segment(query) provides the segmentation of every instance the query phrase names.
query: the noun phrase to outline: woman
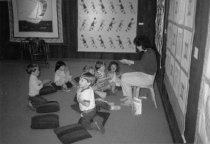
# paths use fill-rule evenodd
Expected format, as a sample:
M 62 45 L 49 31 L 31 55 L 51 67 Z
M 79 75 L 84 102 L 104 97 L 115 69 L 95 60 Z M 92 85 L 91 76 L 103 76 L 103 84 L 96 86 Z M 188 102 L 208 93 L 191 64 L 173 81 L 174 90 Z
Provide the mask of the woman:
M 144 36 L 139 36 L 134 39 L 134 43 L 136 46 L 136 50 L 138 54 L 141 52 L 143 52 L 143 54 L 140 60 L 135 61 L 124 59 L 120 60 L 121 63 L 129 65 L 132 69 L 132 71 L 131 72 L 127 72 L 121 75 L 121 84 L 124 98 L 122 100 L 124 105 L 130 105 L 132 101 L 132 95 L 133 97 L 132 88 L 134 86 L 141 86 L 151 82 L 154 78 L 154 74 L 156 73 L 157 69 L 157 61 L 155 52 L 150 43 L 150 41 L 148 37 Z

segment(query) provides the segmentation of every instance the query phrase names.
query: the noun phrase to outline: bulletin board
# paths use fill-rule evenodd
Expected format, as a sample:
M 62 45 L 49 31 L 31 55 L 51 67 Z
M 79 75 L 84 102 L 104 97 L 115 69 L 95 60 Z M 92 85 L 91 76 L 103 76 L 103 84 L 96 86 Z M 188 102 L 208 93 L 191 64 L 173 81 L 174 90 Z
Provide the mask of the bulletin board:
M 170 0 L 170 3 L 168 19 L 167 35 L 166 50 L 166 57 L 165 66 L 166 74 L 165 72 L 164 82 L 167 89 L 171 105 L 172 105 L 179 127 L 181 134 L 184 135 L 185 125 L 185 120 L 187 105 L 189 86 L 190 67 L 191 61 L 192 48 L 194 32 L 194 24 L 195 14 L 196 0 Z
M 82 0 L 78 0 L 78 52 L 110 52 L 131 53 L 136 53 L 135 46 L 133 42 L 136 35 L 137 22 L 138 0 Z
M 42 38 L 47 42 L 58 43 L 63 42 L 62 18 L 61 13 L 62 9 L 60 8 L 62 7 L 61 0 L 10 0 L 8 2 L 9 6 L 9 10 L 10 32 L 10 41 L 18 42 L 26 38 L 27 37 L 38 37 Z

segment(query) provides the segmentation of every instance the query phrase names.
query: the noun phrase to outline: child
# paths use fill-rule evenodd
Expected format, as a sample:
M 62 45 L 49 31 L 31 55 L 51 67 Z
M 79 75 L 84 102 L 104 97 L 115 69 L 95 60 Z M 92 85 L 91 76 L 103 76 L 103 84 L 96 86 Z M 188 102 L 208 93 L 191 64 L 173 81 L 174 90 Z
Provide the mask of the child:
M 62 61 L 57 61 L 55 67 L 55 75 L 54 82 L 58 90 L 64 89 L 62 90 L 70 91 L 70 88 L 74 85 L 71 82 L 71 80 L 72 76 L 71 76 L 69 71 L 67 67 L 66 68 L 66 64 Z
M 79 106 L 81 113 L 81 118 L 80 123 L 87 129 L 94 129 L 98 130 L 103 133 L 105 132 L 104 128 L 102 124 L 102 121 L 98 121 L 94 120 L 96 113 L 95 103 L 94 92 L 92 88 L 93 87 L 91 87 L 95 80 L 95 76 L 88 72 L 87 73 L 83 73 L 80 78 L 79 83 L 79 87 L 77 91 L 77 100 L 79 104 Z
M 97 61 L 95 65 L 95 70 L 96 82 L 94 86 L 93 87 L 94 90 L 96 94 L 100 96 L 101 98 L 105 98 L 107 94 L 106 92 L 103 92 L 108 89 L 109 85 L 108 79 L 110 79 L 110 78 L 106 76 L 105 69 L 105 63 L 102 61 Z
M 119 66 L 117 62 L 115 61 L 111 61 L 109 64 L 108 68 L 108 72 L 107 76 L 111 78 L 109 81 L 112 92 L 113 93 L 115 93 L 115 90 L 116 86 L 120 86 L 120 82 L 119 75 L 120 77 L 119 70 Z
M 34 109 L 41 104 L 43 104 L 47 102 L 47 100 L 40 95 L 42 95 L 51 93 L 56 92 L 55 88 L 51 85 L 50 81 L 48 80 L 43 81 L 43 82 L 38 79 L 38 77 L 40 74 L 39 66 L 36 64 L 29 64 L 26 70 L 29 75 L 30 73 L 29 84 L 29 104 L 30 108 Z

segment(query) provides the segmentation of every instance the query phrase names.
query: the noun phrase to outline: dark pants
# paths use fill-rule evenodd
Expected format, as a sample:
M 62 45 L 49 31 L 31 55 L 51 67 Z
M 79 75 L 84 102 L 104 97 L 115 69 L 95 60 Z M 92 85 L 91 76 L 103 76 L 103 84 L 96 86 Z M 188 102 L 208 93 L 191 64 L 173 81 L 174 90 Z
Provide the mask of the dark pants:
M 44 85 L 43 88 L 40 89 L 39 95 L 44 95 L 53 93 L 57 91 L 57 90 L 54 86 L 53 84 L 48 84 L 50 85 Z
M 39 96 L 30 97 L 29 95 L 29 100 L 33 106 L 35 108 L 36 108 L 42 104 L 46 103 L 47 101 L 48 100 L 42 97 L 43 96 L 37 95 Z
M 95 101 L 96 105 L 97 109 L 98 109 L 102 108 L 106 110 L 111 110 L 111 106 L 106 102 L 97 100 Z
M 64 88 L 62 86 L 58 86 L 54 83 L 52 83 L 52 86 L 57 90 L 62 90 Z M 66 84 L 67 88 L 72 88 L 73 86 L 74 85 L 70 82 L 67 82 Z
M 82 112 L 83 118 L 82 116 L 79 123 L 81 123 L 85 128 L 90 130 L 91 128 L 92 130 L 91 123 L 92 123 L 94 118 L 96 114 L 96 110 L 95 107 L 92 111 L 88 112 Z

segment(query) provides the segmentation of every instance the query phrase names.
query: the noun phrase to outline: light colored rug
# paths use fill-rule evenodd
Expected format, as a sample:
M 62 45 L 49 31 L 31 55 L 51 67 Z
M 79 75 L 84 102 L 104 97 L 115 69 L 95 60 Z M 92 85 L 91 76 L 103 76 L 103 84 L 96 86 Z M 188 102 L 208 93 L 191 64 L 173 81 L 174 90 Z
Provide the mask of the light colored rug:
M 25 70 L 27 62 L 9 61 L 3 61 L 1 64 L 1 87 L 2 91 L 1 93 L 2 97 L 1 106 L 1 135 L 2 137 L 0 143 L 3 144 L 60 144 L 60 142 L 52 130 L 34 130 L 30 128 L 31 117 L 38 114 L 36 112 L 32 111 L 27 107 L 28 91 L 28 76 Z M 134 144 L 167 143 L 172 143 L 172 140 L 167 122 L 159 94 L 155 86 L 155 90 L 158 109 L 156 109 L 147 90 L 145 89 L 141 91 L 141 95 L 148 95 L 147 99 L 143 100 L 143 114 L 139 116 L 134 116 L 131 107 L 122 106 L 122 109 L 118 111 L 112 111 L 110 116 L 105 125 L 106 134 L 101 134 L 94 131 L 90 131 L 92 138 L 76 142 L 79 144 Z M 44 96 L 49 100 L 54 100 L 59 102 L 61 110 L 55 113 L 59 115 L 60 126 L 76 123 L 80 117 L 80 114 L 71 109 L 71 104 L 74 104 L 73 99 L 76 92 L 74 87 L 70 92 L 66 92 L 60 91 L 50 95 Z M 71 74 L 76 76 L 80 74 L 84 65 L 94 65 L 96 60 L 86 59 L 75 59 L 73 60 L 65 61 L 70 70 Z M 49 67 L 41 66 L 41 74 L 40 79 L 48 79 L 53 80 L 54 74 L 54 65 L 56 61 L 50 61 Z M 107 100 L 115 102 L 116 104 L 120 104 L 120 98 L 122 95 L 122 91 L 118 91 L 115 95 L 108 96 Z

